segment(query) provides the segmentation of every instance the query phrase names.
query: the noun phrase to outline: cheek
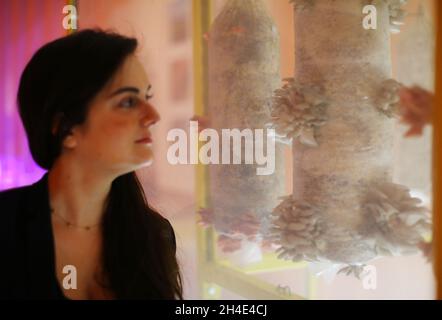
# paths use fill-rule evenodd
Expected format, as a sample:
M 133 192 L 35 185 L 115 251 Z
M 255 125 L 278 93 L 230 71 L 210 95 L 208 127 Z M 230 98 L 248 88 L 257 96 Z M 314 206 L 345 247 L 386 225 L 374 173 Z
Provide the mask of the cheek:
M 100 150 L 101 153 L 107 153 L 105 154 L 113 153 L 124 150 L 131 147 L 133 143 L 136 138 L 136 129 L 135 122 L 128 119 L 108 119 L 107 121 L 103 121 L 100 125 L 95 127 L 96 129 L 93 133 L 93 138 L 89 140 L 94 143 L 89 147 L 94 148 L 98 148 L 95 150 Z
M 133 134 L 134 128 L 134 122 L 129 120 L 123 120 L 120 119 L 116 120 L 111 120 L 103 124 L 101 130 L 102 134 L 105 136 L 116 139 L 120 138 L 129 137 Z

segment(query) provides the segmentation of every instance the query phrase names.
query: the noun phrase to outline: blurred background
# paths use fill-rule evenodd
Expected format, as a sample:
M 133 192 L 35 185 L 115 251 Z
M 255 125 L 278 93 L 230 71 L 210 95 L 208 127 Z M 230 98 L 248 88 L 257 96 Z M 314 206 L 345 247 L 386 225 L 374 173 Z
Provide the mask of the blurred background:
M 153 128 L 155 161 L 152 166 L 138 172 L 150 203 L 171 221 L 177 233 L 178 257 L 183 271 L 185 299 L 204 299 L 212 297 L 226 299 L 243 299 L 253 297 L 253 293 L 236 292 L 230 284 L 202 285 L 200 264 L 204 246 L 199 245 L 197 220 L 198 201 L 195 165 L 172 166 L 167 162 L 166 155 L 169 144 L 166 140 L 167 132 L 173 128 L 181 128 L 188 132 L 189 121 L 194 114 L 194 71 L 198 60 L 194 60 L 194 40 L 193 27 L 195 19 L 192 0 L 83 0 L 75 1 L 53 0 L 0 0 L 0 190 L 21 186 L 37 181 L 45 173 L 33 161 L 29 153 L 25 134 L 17 113 L 16 96 L 20 74 L 33 53 L 44 43 L 67 34 L 62 24 L 63 8 L 67 3 L 76 5 L 79 29 L 98 27 L 138 38 L 140 43 L 139 53 L 153 86 L 153 103 L 163 119 Z M 382 258 L 371 263 L 376 267 L 377 289 L 365 290 L 361 280 L 343 275 L 317 277 L 307 264 L 256 269 L 245 275 L 261 280 L 277 290 L 285 290 L 303 297 L 318 299 L 432 299 L 434 295 L 434 281 L 431 266 L 421 255 L 406 257 Z M 392 35 L 392 58 L 395 78 L 406 85 L 417 84 L 430 91 L 434 91 L 434 4 L 432 0 L 409 0 L 406 6 L 407 16 L 399 34 Z M 406 128 L 399 124 L 396 129 L 395 170 L 395 181 L 410 186 L 413 194 L 421 199 L 431 208 L 431 127 L 427 126 L 421 137 L 403 139 Z M 288 0 L 266 0 L 267 7 L 279 30 L 281 42 L 281 77 L 285 78 L 293 75 L 294 57 L 293 7 Z M 291 192 L 291 154 L 288 147 L 285 153 L 287 194 Z M 213 18 L 223 5 L 225 0 L 213 0 Z M 66 65 L 66 77 L 69 77 L 69 61 Z

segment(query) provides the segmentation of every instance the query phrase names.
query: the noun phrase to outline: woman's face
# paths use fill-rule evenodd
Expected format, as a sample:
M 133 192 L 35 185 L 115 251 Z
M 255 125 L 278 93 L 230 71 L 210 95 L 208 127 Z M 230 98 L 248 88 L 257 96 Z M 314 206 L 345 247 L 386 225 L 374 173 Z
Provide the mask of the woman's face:
M 77 158 L 89 165 L 96 166 L 99 170 L 104 169 L 120 175 L 151 164 L 153 158 L 151 133 L 149 130 L 151 125 L 155 124 L 159 119 L 159 115 L 149 101 L 152 94 L 150 84 L 141 62 L 136 56 L 130 55 L 112 79 L 97 95 L 91 102 L 85 123 L 74 127 L 71 134 L 64 141 L 64 146 L 69 152 L 73 152 Z

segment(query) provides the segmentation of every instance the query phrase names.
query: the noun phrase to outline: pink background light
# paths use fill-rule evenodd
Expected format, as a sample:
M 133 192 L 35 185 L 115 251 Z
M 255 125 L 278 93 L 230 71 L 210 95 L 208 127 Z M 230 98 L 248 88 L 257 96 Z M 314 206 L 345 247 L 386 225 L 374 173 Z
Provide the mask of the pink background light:
M 1 46 L 0 55 L 0 190 L 6 189 L 29 184 L 39 179 L 44 172 L 33 160 L 29 151 L 26 135 L 17 110 L 16 97 L 21 74 L 26 64 L 38 48 L 49 41 L 67 34 L 62 26 L 63 16 L 62 10 L 66 0 L 45 0 L 41 1 L 29 0 L 2 0 L 0 12 L 0 42 Z

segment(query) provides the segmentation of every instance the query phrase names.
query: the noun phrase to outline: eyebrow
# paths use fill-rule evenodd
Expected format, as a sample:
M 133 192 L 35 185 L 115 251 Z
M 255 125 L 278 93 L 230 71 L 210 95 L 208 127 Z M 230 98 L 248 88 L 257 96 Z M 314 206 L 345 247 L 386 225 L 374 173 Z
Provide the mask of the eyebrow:
M 140 90 L 138 88 L 134 87 L 122 87 L 113 92 L 109 97 L 113 97 L 119 94 L 126 92 L 132 92 L 138 94 L 139 94 Z M 153 87 L 151 86 L 153 85 L 149 84 L 147 89 L 146 92 L 147 92 Z
M 113 92 L 110 96 L 111 97 L 112 97 L 125 92 L 132 92 L 137 94 L 139 93 L 139 89 L 134 87 L 122 87 Z

